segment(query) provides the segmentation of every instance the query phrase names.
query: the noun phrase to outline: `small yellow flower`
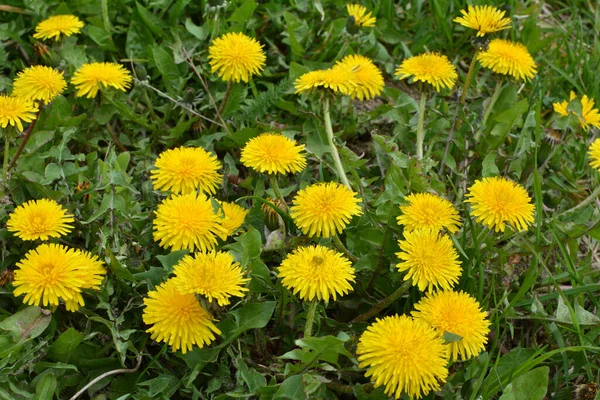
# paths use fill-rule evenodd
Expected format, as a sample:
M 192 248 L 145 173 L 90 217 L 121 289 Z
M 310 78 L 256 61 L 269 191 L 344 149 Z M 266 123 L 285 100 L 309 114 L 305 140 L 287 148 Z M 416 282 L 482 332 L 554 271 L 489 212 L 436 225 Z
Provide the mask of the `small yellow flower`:
M 23 127 L 22 122 L 31 122 L 36 119 L 36 113 L 38 110 L 37 106 L 31 101 L 20 97 L 8 96 L 0 93 L 0 127 L 5 128 L 9 125 L 16 126 L 19 131 L 23 131 Z
M 492 70 L 493 72 L 505 75 L 510 75 L 517 79 L 525 80 L 526 81 L 533 78 L 537 74 L 536 64 L 526 47 L 522 44 L 517 42 L 513 42 L 501 39 L 494 39 L 489 43 L 488 50 L 477 53 L 477 58 L 484 67 Z
M 405 199 L 407 203 L 399 208 L 403 214 L 397 217 L 398 224 L 404 225 L 404 231 L 410 231 L 423 228 L 428 228 L 439 231 L 445 228 L 452 233 L 457 232 L 461 224 L 458 212 L 451 202 L 439 196 L 429 193 L 409 194 Z
M 600 172 L 600 138 L 596 138 L 591 144 L 588 151 L 589 159 L 590 166 L 596 169 Z
M 561 115 L 561 116 L 566 117 L 569 115 L 569 111 L 567 110 L 569 102 L 573 101 L 577 97 L 575 93 L 576 92 L 571 91 L 570 94 L 569 101 L 564 100 L 563 102 L 559 103 L 557 102 L 553 103 L 553 107 L 554 111 Z
M 367 100 L 372 99 L 383 91 L 384 85 L 384 81 L 383 76 L 380 71 L 375 65 L 371 59 L 360 55 L 350 55 L 345 57 L 335 65 L 346 67 L 353 75 L 353 80 L 355 84 L 350 90 L 349 94 L 352 99 Z
M 375 26 L 376 18 L 372 16 L 372 13 L 367 11 L 366 7 L 358 4 L 348 4 L 346 7 L 349 15 L 354 18 L 356 25 L 366 27 L 371 27 Z
M 186 256 L 179 261 L 175 266 L 173 271 L 176 276 L 173 279 L 178 291 L 182 294 L 199 294 L 205 297 L 211 302 L 214 300 L 221 306 L 229 304 L 231 296 L 242 297 L 248 289 L 243 286 L 251 279 L 244 277 L 243 272 L 239 263 L 235 262 L 233 256 L 229 253 L 217 251 L 218 252 L 197 253 L 193 256 Z
M 351 283 L 355 281 L 354 270 L 349 260 L 342 254 L 320 245 L 305 247 L 299 247 L 286 257 L 282 262 L 278 274 L 283 286 L 291 290 L 305 301 L 311 301 L 315 298 L 327 302 L 331 299 L 336 300 L 338 295 L 342 296 L 353 290 Z
M 128 70 L 121 65 L 110 62 L 96 62 L 92 63 L 84 64 L 75 72 L 70 82 L 77 87 L 76 97 L 81 97 L 94 98 L 100 89 L 100 84 L 104 87 L 112 87 L 125 92 L 131 86 L 132 78 Z
M 55 244 L 43 244 L 34 249 L 29 251 L 21 261 L 16 264 L 15 279 L 13 283 L 15 297 L 25 293 L 24 303 L 32 305 L 57 306 L 61 300 L 67 302 L 67 308 L 72 312 L 84 304 L 81 294 L 82 289 L 92 288 L 97 289 L 106 271 L 101 267 L 102 263 L 95 257 L 77 250 L 70 249 L 64 246 Z
M 402 260 L 397 266 L 399 271 L 407 271 L 403 280 L 412 279 L 413 283 L 422 291 L 440 288 L 447 290 L 451 289 L 457 282 L 462 272 L 458 255 L 449 237 L 431 229 L 420 229 L 410 232 L 404 232 L 404 239 L 398 242 L 401 252 L 395 254 Z
M 461 10 L 462 17 L 456 17 L 453 21 L 461 25 L 478 31 L 477 36 L 482 37 L 489 33 L 493 33 L 510 28 L 512 22 L 510 18 L 504 16 L 506 11 L 502 11 L 492 6 L 468 6 L 468 11 L 464 10 Z
M 267 132 L 249 140 L 242 150 L 240 161 L 247 167 L 253 168 L 257 172 L 272 174 L 298 173 L 306 167 L 306 161 L 305 146 L 296 142 L 295 140 L 290 139 L 279 133 Z
M 600 114 L 598 109 L 594 108 L 595 103 L 593 99 L 589 98 L 587 95 L 583 95 L 581 99 L 581 115 L 577 115 L 577 116 L 582 127 L 586 130 L 588 130 L 590 126 L 600 127 Z M 568 104 L 578 96 L 571 90 L 569 101 L 564 100 L 563 102 L 559 103 L 557 102 L 553 104 L 554 111 L 558 113 L 563 117 L 567 117 L 570 113 L 568 109 Z
M 323 70 L 316 70 L 305 73 L 296 79 L 294 84 L 296 91 L 294 92 L 298 94 L 300 93 L 312 91 L 314 89 L 323 86 L 326 75 L 326 72 Z
M 503 177 L 491 177 L 476 181 L 468 190 L 466 202 L 471 204 L 471 212 L 477 221 L 491 229 L 498 231 L 504 232 L 507 223 L 514 229 L 521 231 L 527 230 L 529 226 L 534 222 L 534 213 L 535 207 L 531 202 L 531 198 L 523 187 Z
M 157 208 L 153 234 L 154 240 L 159 242 L 160 246 L 174 250 L 188 249 L 192 252 L 196 250 L 205 252 L 214 249 L 218 243 L 217 237 L 226 240 L 227 234 L 226 230 L 222 227 L 220 217 L 215 213 L 210 199 L 202 194 L 191 193 L 183 195 L 173 195 L 162 202 Z
M 241 81 L 248 82 L 251 77 L 263 70 L 266 58 L 262 45 L 255 39 L 247 36 L 241 33 L 226 33 L 226 34 L 214 40 L 209 48 L 209 63 L 211 67 L 211 72 L 216 73 L 225 81 L 233 81 L 237 82 Z
M 448 374 L 448 351 L 442 339 L 433 328 L 422 322 L 405 315 L 400 316 L 395 315 L 378 319 L 361 335 L 357 348 L 357 354 L 360 368 L 367 368 L 365 376 L 370 378 L 376 388 L 385 384 L 385 393 L 397 399 L 405 392 L 410 399 L 419 398 L 433 391 L 441 390 L 441 384 L 446 382 Z
M 412 314 L 415 320 L 420 320 L 437 330 L 441 338 L 446 333 L 451 333 L 460 336 L 460 340 L 448 343 L 451 360 L 466 360 L 480 354 L 485 348 L 490 323 L 487 318 L 487 314 L 481 310 L 479 303 L 467 293 L 451 291 L 439 291 L 437 292 L 429 293 L 416 304 Z
M 176 194 L 186 194 L 194 192 L 198 189 L 206 193 L 215 194 L 218 187 L 221 182 L 222 176 L 218 171 L 223 167 L 216 156 L 199 147 L 178 147 L 180 148 L 170 149 L 161 153 L 155 162 L 156 169 L 150 171 L 153 187 L 159 190 L 170 191 Z
M 82 21 L 77 17 L 73 15 L 56 15 L 48 18 L 39 23 L 36 27 L 33 37 L 37 39 L 45 39 L 54 38 L 55 40 L 59 40 L 61 34 L 67 37 L 80 32 L 84 25 Z
M 431 84 L 438 92 L 443 88 L 451 89 L 455 84 L 458 77 L 455 67 L 446 56 L 434 52 L 431 52 L 411 57 L 403 61 L 401 65 L 396 69 L 395 74 L 399 79 L 403 79 L 412 77 L 414 81 L 421 81 Z
M 45 241 L 52 237 L 57 238 L 69 233 L 73 227 L 71 224 L 74 220 L 73 216 L 71 215 L 54 200 L 46 199 L 32 200 L 17 207 L 10 215 L 7 225 L 7 230 L 11 232 L 15 232 L 15 235 L 23 240 L 33 240 L 40 239 Z
M 356 81 L 354 73 L 343 65 L 336 65 L 331 68 L 324 71 L 322 86 L 335 92 L 347 95 L 351 94 L 356 86 Z
M 234 203 L 230 202 L 219 202 L 221 209 L 219 215 L 221 218 L 221 224 L 227 233 L 227 236 L 232 236 L 235 231 L 243 224 L 246 217 L 249 211 L 246 209 Z
M 23 71 L 18 73 L 18 77 L 14 80 L 12 96 L 24 98 L 28 100 L 39 100 L 48 103 L 53 100 L 64 91 L 67 85 L 62 73 L 52 68 L 44 66 L 35 66 L 27 68 Z
M 317 183 L 300 190 L 293 200 L 293 204 L 290 215 L 298 227 L 306 235 L 310 236 L 329 237 L 341 232 L 348 224 L 353 216 L 362 214 L 362 210 L 358 203 L 362 200 L 356 197 L 356 193 L 344 186 L 334 182 L 327 183 Z
M 209 344 L 222 332 L 214 325 L 212 316 L 203 308 L 193 294 L 181 294 L 177 289 L 173 279 L 171 279 L 159 286 L 153 291 L 149 292 L 144 301 L 145 308 L 142 316 L 145 324 L 152 325 L 147 331 L 151 334 L 151 338 L 159 342 L 165 342 L 169 344 L 174 352 L 181 349 L 183 354 L 193 349 L 193 344 L 201 348 Z

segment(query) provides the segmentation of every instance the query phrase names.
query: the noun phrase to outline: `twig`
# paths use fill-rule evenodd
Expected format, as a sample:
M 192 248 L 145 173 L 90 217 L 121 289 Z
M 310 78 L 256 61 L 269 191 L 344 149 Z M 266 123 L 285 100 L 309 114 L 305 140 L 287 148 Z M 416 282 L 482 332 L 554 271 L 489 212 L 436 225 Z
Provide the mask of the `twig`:
M 69 399 L 71 400 L 75 400 L 84 393 L 92 386 L 96 383 L 105 378 L 112 375 L 121 374 L 125 373 L 128 374 L 137 372 L 137 371 L 141 365 L 142 357 L 138 356 L 137 360 L 137 364 L 134 368 L 130 369 L 118 369 L 110 371 L 100 375 L 91 381 L 86 385 L 78 392 Z
M 28 128 L 25 132 L 25 135 L 20 145 L 12 159 L 7 167 L 7 171 L 10 171 L 15 165 L 22 152 L 30 137 L 36 124 L 43 107 L 43 100 L 39 105 L 38 111 L 35 119 L 31 123 Z
M 108 124 L 106 124 L 107 129 L 109 132 L 111 137 L 115 143 L 118 148 L 123 152 L 127 152 L 128 151 L 126 147 L 122 144 L 118 138 L 118 137 L 112 128 L 109 122 Z

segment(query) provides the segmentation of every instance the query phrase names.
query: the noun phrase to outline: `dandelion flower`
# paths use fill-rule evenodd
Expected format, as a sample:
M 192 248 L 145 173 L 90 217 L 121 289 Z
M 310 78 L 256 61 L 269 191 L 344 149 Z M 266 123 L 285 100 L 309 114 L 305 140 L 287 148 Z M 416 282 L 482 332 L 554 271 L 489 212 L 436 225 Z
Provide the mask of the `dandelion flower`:
M 372 16 L 372 13 L 367 11 L 366 7 L 358 4 L 348 4 L 346 7 L 349 15 L 354 18 L 356 25 L 366 27 L 371 27 L 375 26 L 376 18 Z
M 221 224 L 227 233 L 227 236 L 231 236 L 243 223 L 249 211 L 246 209 L 234 203 L 230 202 L 218 202 L 221 206 L 220 216 L 221 218 Z
M 356 86 L 356 79 L 354 73 L 349 69 L 343 65 L 337 65 L 324 71 L 323 76 L 323 81 L 322 86 L 327 89 L 346 95 L 352 94 Z
M 350 261 L 340 253 L 320 245 L 300 247 L 287 256 L 282 262 L 278 270 L 278 274 L 283 286 L 291 290 L 305 301 L 311 301 L 315 298 L 327 302 L 331 299 L 336 300 L 338 295 L 342 296 L 353 290 L 351 283 L 355 281 L 355 273 Z
M 14 80 L 12 96 L 24 98 L 28 100 L 39 100 L 48 103 L 52 101 L 65 90 L 67 84 L 62 73 L 52 68 L 44 66 L 35 66 L 27 68 L 23 71 L 18 73 L 18 77 Z
M 359 367 L 367 369 L 365 376 L 370 378 L 376 388 L 385 384 L 385 394 L 399 399 L 404 391 L 411 399 L 420 398 L 432 391 L 441 390 L 441 384 L 446 382 L 448 371 L 447 367 L 448 361 L 447 348 L 442 339 L 433 328 L 422 322 L 405 315 L 401 316 L 395 315 L 376 320 L 361 336 L 357 348 Z
M 277 174 L 296 173 L 302 171 L 306 166 L 305 146 L 297 143 L 295 140 L 288 138 L 281 134 L 272 132 L 268 132 L 251 139 L 242 150 L 240 161 L 247 167 L 253 168 L 257 172 L 273 174 Z
M 477 53 L 477 58 L 483 66 L 492 70 L 493 72 L 505 75 L 510 75 L 517 79 L 521 79 L 526 81 L 533 78 L 537 72 L 536 66 L 535 62 L 526 47 L 522 44 L 517 42 L 513 42 L 501 39 L 494 39 L 489 43 L 488 50 Z
M 73 15 L 56 15 L 48 18 L 40 22 L 36 27 L 33 37 L 37 39 L 45 39 L 54 38 L 55 40 L 59 40 L 61 34 L 67 37 L 80 32 L 84 25 L 82 21 L 77 17 Z
M 471 214 L 475 216 L 476 220 L 489 228 L 498 231 L 504 232 L 507 222 L 514 229 L 521 231 L 526 230 L 534 221 L 534 206 L 531 202 L 531 198 L 523 187 L 503 177 L 491 177 L 476 181 L 469 189 L 466 202 L 471 204 Z
M 43 244 L 34 249 L 29 251 L 21 261 L 16 264 L 15 279 L 13 283 L 15 287 L 14 296 L 25 294 L 24 300 L 25 304 L 49 306 L 59 305 L 60 300 L 68 302 L 70 309 L 76 303 L 83 306 L 81 290 L 87 288 L 97 288 L 105 272 L 103 268 L 97 268 L 101 263 L 81 252 L 56 244 Z
M 222 175 L 218 171 L 223 167 L 216 156 L 199 147 L 178 147 L 180 148 L 170 149 L 161 153 L 155 162 L 156 169 L 150 171 L 152 181 L 155 189 L 166 191 L 170 191 L 176 194 L 186 194 L 194 192 L 198 189 L 206 193 L 215 194 L 218 187 L 222 179 Z
M 569 115 L 569 111 L 567 110 L 569 102 L 573 101 L 577 97 L 575 93 L 576 92 L 571 91 L 570 94 L 569 101 L 564 100 L 563 102 L 559 103 L 557 102 L 553 103 L 553 107 L 554 111 L 561 115 L 561 116 L 566 117 Z
M 37 106 L 30 100 L 22 98 L 0 94 L 0 127 L 5 128 L 9 125 L 16 126 L 19 131 L 23 131 L 23 127 L 22 122 L 31 122 L 36 119 L 36 113 L 38 110 Z
M 460 340 L 448 343 L 451 360 L 466 360 L 481 353 L 485 348 L 490 325 L 486 313 L 482 311 L 478 302 L 467 293 L 451 291 L 441 291 L 428 294 L 415 305 L 415 310 L 411 313 L 416 320 L 420 320 L 437 330 L 441 338 L 446 333 L 451 333 L 460 336 Z
M 597 169 L 600 173 L 600 138 L 596 138 L 590 145 L 588 153 L 590 161 L 590 166 Z
M 324 70 L 316 70 L 305 73 L 296 79 L 294 85 L 297 94 L 300 93 L 312 91 L 314 89 L 323 86 L 325 78 L 327 74 Z
M 510 18 L 504 16 L 506 12 L 489 5 L 487 6 L 468 6 L 468 11 L 461 10 L 462 17 L 456 17 L 453 21 L 461 25 L 478 31 L 477 36 L 482 37 L 489 33 L 493 33 L 510 28 L 512 22 Z
M 80 289 L 91 289 L 98 290 L 106 272 L 103 262 L 99 260 L 97 256 L 85 251 L 76 250 L 78 258 L 77 263 L 79 268 L 73 273 L 80 281 Z M 84 305 L 83 297 L 79 296 L 75 296 L 71 299 L 65 299 L 65 306 L 68 311 L 74 312 Z
M 77 87 L 76 97 L 81 97 L 94 98 L 100 89 L 100 84 L 104 87 L 112 87 L 122 91 L 126 91 L 131 86 L 132 78 L 128 70 L 121 65 L 110 62 L 96 62 L 92 63 L 84 64 L 75 72 L 70 82 Z
M 73 227 L 71 224 L 74 220 L 73 216 L 71 215 L 54 200 L 46 199 L 32 200 L 21 205 L 12 212 L 7 223 L 7 230 L 11 232 L 15 232 L 15 235 L 23 240 L 37 240 L 35 239 L 47 240 L 51 237 L 57 238 L 69 233 Z
M 431 52 L 411 57 L 403 61 L 401 65 L 396 69 L 395 74 L 399 79 L 403 79 L 413 77 L 414 81 L 420 81 L 430 83 L 438 92 L 443 88 L 451 89 L 454 85 L 458 77 L 455 67 L 446 56 L 434 52 Z
M 362 214 L 361 208 L 358 203 L 362 200 L 356 197 L 356 193 L 344 186 L 334 182 L 327 183 L 317 183 L 309 186 L 299 191 L 293 200 L 293 204 L 290 215 L 296 224 L 302 231 L 306 235 L 324 237 L 326 238 L 342 232 L 353 216 Z
M 159 242 L 160 246 L 174 250 L 188 249 L 193 252 L 197 249 L 205 252 L 214 249 L 218 244 L 217 238 L 226 239 L 228 233 L 221 225 L 220 217 L 216 214 L 209 198 L 202 194 L 191 193 L 183 195 L 173 195 L 162 202 L 157 208 L 154 223 L 154 240 Z
M 411 232 L 404 232 L 404 239 L 398 242 L 401 252 L 395 254 L 402 260 L 397 266 L 400 272 L 407 271 L 403 280 L 412 279 L 413 283 L 422 291 L 427 290 L 431 291 L 435 288 L 450 289 L 457 283 L 461 273 L 460 261 L 458 259 L 458 255 L 449 237 L 431 229 L 419 229 Z
M 211 67 L 211 72 L 216 73 L 225 81 L 233 81 L 237 82 L 241 81 L 248 82 L 251 77 L 263 70 L 266 58 L 262 45 L 255 39 L 247 36 L 241 33 L 227 33 L 224 35 L 215 39 L 209 48 L 209 63 Z
M 458 212 L 451 202 L 439 196 L 429 193 L 419 193 L 417 194 L 411 194 L 406 197 L 407 204 L 399 207 L 403 214 L 397 217 L 398 224 L 404 225 L 404 231 L 410 231 L 422 228 L 429 228 L 438 232 L 444 228 L 453 233 L 457 232 L 461 224 Z
M 343 58 L 337 65 L 347 68 L 353 75 L 355 86 L 351 88 L 349 94 L 352 99 L 367 100 L 372 99 L 383 91 L 384 85 L 384 81 L 383 76 L 380 71 L 369 58 L 359 55 L 350 55 Z
M 201 348 L 215 340 L 215 334 L 221 334 L 220 330 L 214 325 L 212 316 L 203 308 L 193 294 L 181 294 L 177 289 L 175 282 L 171 279 L 159 286 L 153 291 L 149 292 L 144 301 L 145 308 L 142 316 L 145 324 L 153 326 L 146 330 L 154 341 L 169 343 L 173 351 L 181 350 L 183 354 L 193 349 L 193 344 Z
M 248 289 L 243 286 L 250 280 L 244 277 L 240 264 L 234 261 L 234 257 L 230 253 L 218 251 L 214 252 L 204 253 L 197 253 L 193 256 L 186 256 L 177 263 L 174 268 L 174 273 L 176 276 L 173 280 L 179 292 L 183 294 L 199 294 L 205 297 L 211 302 L 214 300 L 221 306 L 229 304 L 231 296 L 242 297 Z

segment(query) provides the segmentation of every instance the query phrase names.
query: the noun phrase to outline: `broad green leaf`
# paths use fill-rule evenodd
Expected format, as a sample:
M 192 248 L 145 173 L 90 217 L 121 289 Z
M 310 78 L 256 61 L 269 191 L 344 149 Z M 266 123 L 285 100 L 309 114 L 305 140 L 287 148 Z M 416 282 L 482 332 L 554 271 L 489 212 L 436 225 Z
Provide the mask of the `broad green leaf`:
M 55 391 L 57 387 L 57 380 L 55 375 L 51 373 L 46 373 L 38 383 L 36 386 L 36 393 L 34 399 L 37 400 L 52 400 L 54 397 Z
M 79 345 L 84 340 L 84 336 L 73 328 L 69 328 L 64 332 L 52 343 L 48 349 L 47 357 L 51 360 L 66 363 L 68 363 Z
M 499 400 L 544 400 L 548 387 L 548 381 L 549 367 L 544 366 L 544 367 L 535 368 L 522 375 L 515 378 L 504 390 L 502 395 Z

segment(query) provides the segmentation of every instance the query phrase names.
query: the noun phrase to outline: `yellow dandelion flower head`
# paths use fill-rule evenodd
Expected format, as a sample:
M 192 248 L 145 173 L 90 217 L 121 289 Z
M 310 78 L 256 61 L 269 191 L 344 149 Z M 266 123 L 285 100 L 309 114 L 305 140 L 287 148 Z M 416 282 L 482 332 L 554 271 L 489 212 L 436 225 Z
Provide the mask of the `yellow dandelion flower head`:
M 436 329 L 441 338 L 446 333 L 451 333 L 460 336 L 460 340 L 448 343 L 450 360 L 465 360 L 478 355 L 485 349 L 490 322 L 477 301 L 467 293 L 451 291 L 439 291 L 429 293 L 416 304 L 412 314 L 415 320 L 419 320 Z
M 355 86 L 351 89 L 349 94 L 352 99 L 367 100 L 372 99 L 383 91 L 384 85 L 383 75 L 370 58 L 359 55 L 348 55 L 336 64 L 346 68 L 352 73 L 354 78 Z
M 209 48 L 209 63 L 211 67 L 211 72 L 216 73 L 225 81 L 233 81 L 237 82 L 241 81 L 248 82 L 252 76 L 261 72 L 264 68 L 266 57 L 261 44 L 255 39 L 241 33 L 227 33 L 213 41 Z
M 358 4 L 348 4 L 346 7 L 349 15 L 354 18 L 356 25 L 366 27 L 371 27 L 375 26 L 376 18 L 372 16 L 372 13 L 367 11 L 366 7 Z
M 322 86 L 325 88 L 346 95 L 351 95 L 356 87 L 357 86 L 355 74 L 344 65 L 338 64 L 331 68 L 323 71 L 322 79 L 323 77 Z
M 240 160 L 244 165 L 262 173 L 276 174 L 297 173 L 303 170 L 306 166 L 306 161 L 305 146 L 279 133 L 271 132 L 267 132 L 253 138 L 248 141 L 242 150 Z
M 590 162 L 589 162 L 591 167 L 597 169 L 600 173 L 600 138 L 596 138 L 591 144 L 588 151 Z
M 195 253 L 194 256 L 186 256 L 177 263 L 174 268 L 174 274 L 176 275 L 173 279 L 178 291 L 183 294 L 199 294 L 207 298 L 209 302 L 215 301 L 221 306 L 229 304 L 231 296 L 242 297 L 248 289 L 243 286 L 251 279 L 244 278 L 244 274 L 239 263 L 235 262 L 234 258 L 230 253 L 218 251 L 205 253 Z
M 80 32 L 84 25 L 84 23 L 77 17 L 73 15 L 56 15 L 48 18 L 40 22 L 36 27 L 33 37 L 37 39 L 46 39 L 53 38 L 59 41 L 61 34 L 67 37 Z
M 247 215 L 249 211 L 243 207 L 231 202 L 219 202 L 221 209 L 219 215 L 221 218 L 221 224 L 227 233 L 227 236 L 232 236 L 237 229 L 243 224 Z
M 17 207 L 10 215 L 7 225 L 7 230 L 11 232 L 15 232 L 15 235 L 23 240 L 37 240 L 35 239 L 47 240 L 51 237 L 57 238 L 69 233 L 73 227 L 71 224 L 74 220 L 73 216 L 71 215 L 54 200 L 46 199 L 32 200 Z
M 477 6 L 468 6 L 468 10 L 461 10 L 462 16 L 454 19 L 453 22 L 459 23 L 461 25 L 478 31 L 477 36 L 482 37 L 489 33 L 492 33 L 511 28 L 511 18 L 505 17 L 505 11 L 502 11 L 492 6 Z
M 451 202 L 439 196 L 429 193 L 409 194 L 405 199 L 407 203 L 399 208 L 403 214 L 397 217 L 398 224 L 404 225 L 404 231 L 411 231 L 416 229 L 427 228 L 437 231 L 445 229 L 452 233 L 457 232 L 461 224 L 458 212 Z
M 517 42 L 513 42 L 501 39 L 494 39 L 489 43 L 488 50 L 477 53 L 477 58 L 484 67 L 492 70 L 493 72 L 505 75 L 510 75 L 517 79 L 525 80 L 526 81 L 533 78 L 537 72 L 537 67 L 535 62 L 526 47 L 522 44 Z
M 561 116 L 566 117 L 570 114 L 567 108 L 568 108 L 569 102 L 573 101 L 577 97 L 575 93 L 576 92 L 571 91 L 570 94 L 569 101 L 564 100 L 563 102 L 556 102 L 552 104 L 553 106 L 554 111 L 561 115 Z
M 587 131 L 591 125 L 600 129 L 600 114 L 598 109 L 594 108 L 595 103 L 593 99 L 589 98 L 587 95 L 583 95 L 581 99 L 582 111 L 581 116 L 578 116 L 580 122 L 582 126 Z
M 298 228 L 300 228 L 304 234 L 310 236 L 329 237 L 342 232 L 351 220 L 353 216 L 362 214 L 362 210 L 358 203 L 362 200 L 355 195 L 357 194 L 345 186 L 334 182 L 327 183 L 317 183 L 309 186 L 299 191 L 294 199 L 290 214 Z
M 477 180 L 469 189 L 466 202 L 471 204 L 471 212 L 477 221 L 491 229 L 498 231 L 504 232 L 507 222 L 514 229 L 521 231 L 527 230 L 529 226 L 534 222 L 534 212 L 535 208 L 527 191 L 520 185 L 515 183 L 510 180 L 503 177 L 488 177 L 481 180 Z
M 395 74 L 399 79 L 403 79 L 412 77 L 414 81 L 421 81 L 431 84 L 438 92 L 443 88 L 451 89 L 455 84 L 458 77 L 455 67 L 446 56 L 435 52 L 430 52 L 411 57 L 403 61 L 401 65 L 396 69 Z
M 327 302 L 331 299 L 336 300 L 338 295 L 342 296 L 353 290 L 351 283 L 355 281 L 355 273 L 350 261 L 340 253 L 320 245 L 301 247 L 295 250 L 283 260 L 278 270 L 278 274 L 283 286 L 291 290 L 305 301 L 311 301 L 315 298 Z
M 70 82 L 77 88 L 76 96 L 81 97 L 94 98 L 100 89 L 100 84 L 104 87 L 111 87 L 125 92 L 131 86 L 132 78 L 130 72 L 121 65 L 110 62 L 96 62 L 92 63 L 84 64 L 75 72 Z
M 22 121 L 28 123 L 36 119 L 36 112 L 38 111 L 38 107 L 30 100 L 24 98 L 0 94 L 0 127 L 5 128 L 9 125 L 16 126 L 19 131 L 23 131 Z
M 104 264 L 97 256 L 85 251 L 80 250 L 78 252 L 78 265 L 77 276 L 82 282 L 80 287 L 84 289 L 91 289 L 98 290 L 106 271 Z
M 440 288 L 449 290 L 457 283 L 462 271 L 457 253 L 450 238 L 432 229 L 419 229 L 409 232 L 404 232 L 404 239 L 398 242 L 401 251 L 396 254 L 401 261 L 397 266 L 400 272 L 407 271 L 403 280 L 412 279 L 413 283 L 422 291 Z
M 217 237 L 226 240 L 227 234 L 226 230 L 222 227 L 220 218 L 213 208 L 211 200 L 202 194 L 191 193 L 183 195 L 172 195 L 161 203 L 156 210 L 156 217 L 154 221 L 154 240 L 159 242 L 160 246 L 174 250 L 188 249 L 192 252 L 196 250 L 205 252 L 214 249 L 218 243 Z
M 385 384 L 385 394 L 399 399 L 404 391 L 411 399 L 420 398 L 432 391 L 440 390 L 441 384 L 446 382 L 448 371 L 447 367 L 448 361 L 447 348 L 442 339 L 433 328 L 422 322 L 405 315 L 400 316 L 396 315 L 377 320 L 361 335 L 357 348 L 359 367 L 367 369 L 365 376 L 370 378 L 376 388 Z
M 149 292 L 144 301 L 145 308 L 142 316 L 145 324 L 152 325 L 147 331 L 153 340 L 169 343 L 173 351 L 181 350 L 183 354 L 193 349 L 193 344 L 201 348 L 209 344 L 222 332 L 214 325 L 212 316 L 204 309 L 193 294 L 183 294 L 178 291 L 175 282 L 171 279 L 159 286 L 153 291 Z
M 89 263 L 84 253 L 56 244 L 43 244 L 34 249 L 29 251 L 21 261 L 16 264 L 15 277 L 13 284 L 15 286 L 14 295 L 18 296 L 25 293 L 24 302 L 31 305 L 58 305 L 60 300 L 83 305 L 83 299 L 80 293 L 82 289 L 97 287 L 105 272 L 103 268 L 99 269 Z M 86 274 L 94 274 L 94 276 L 82 277 Z
M 158 190 L 170 191 L 176 194 L 186 194 L 194 192 L 199 189 L 203 192 L 211 194 L 215 194 L 218 187 L 221 182 L 222 176 L 218 171 L 223 167 L 217 157 L 200 147 L 178 147 L 180 148 L 170 149 L 165 151 L 160 154 L 155 162 L 156 169 L 150 171 L 153 187 Z
M 30 100 L 39 100 L 47 103 L 53 100 L 65 90 L 67 84 L 62 73 L 52 68 L 44 66 L 34 66 L 28 68 L 23 71 L 18 73 L 18 77 L 14 80 L 12 95 Z
M 325 78 L 327 74 L 324 70 L 315 70 L 303 74 L 295 80 L 294 86 L 296 90 L 295 93 L 300 93 L 312 91 L 314 89 L 323 86 Z

